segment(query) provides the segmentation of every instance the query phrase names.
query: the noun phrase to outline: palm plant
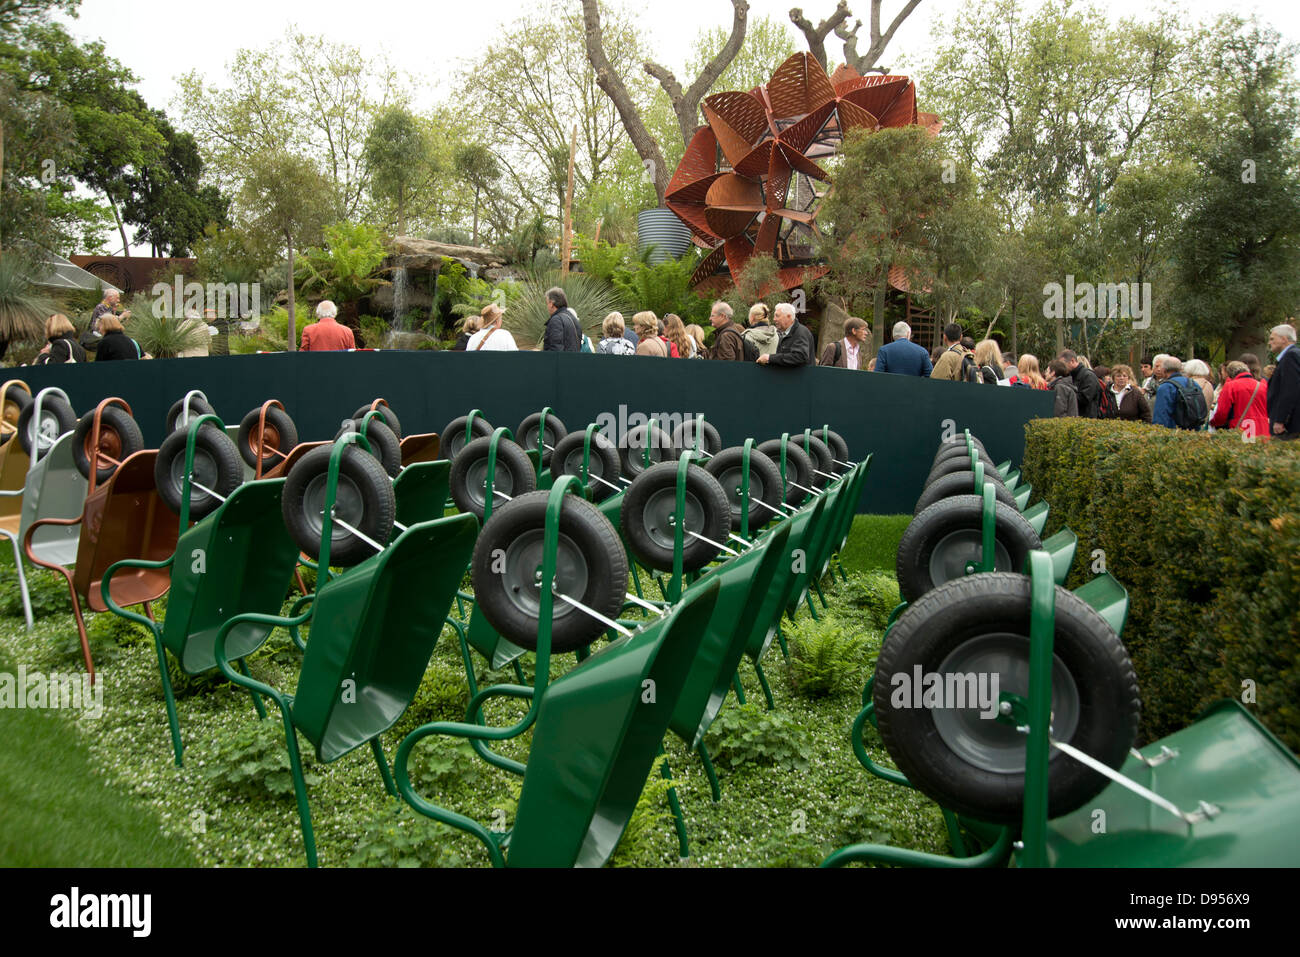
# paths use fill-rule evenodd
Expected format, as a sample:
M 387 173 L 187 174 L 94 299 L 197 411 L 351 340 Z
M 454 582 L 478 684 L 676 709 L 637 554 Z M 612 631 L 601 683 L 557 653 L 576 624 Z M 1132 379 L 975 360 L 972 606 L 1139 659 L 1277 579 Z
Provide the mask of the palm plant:
M 146 352 L 157 358 L 177 357 L 183 352 L 201 347 L 208 342 L 210 335 L 206 324 L 201 320 L 168 317 L 156 315 L 151 297 L 136 296 L 131 303 L 130 315 L 124 326 L 126 334 L 138 342 L 142 351 Z
M 20 340 L 41 340 L 43 336 L 44 322 L 56 309 L 51 299 L 38 290 L 30 280 L 32 268 L 30 262 L 13 251 L 0 254 L 0 342 L 6 344 Z
M 558 286 L 565 291 L 569 307 L 579 319 L 585 332 L 599 337 L 602 320 L 612 311 L 627 311 L 621 295 L 610 285 L 592 276 L 580 273 L 572 273 L 562 277 L 557 271 L 529 275 L 523 283 L 519 299 L 508 307 L 502 325 L 513 335 L 520 348 L 540 348 L 549 314 L 545 294 L 548 289 Z

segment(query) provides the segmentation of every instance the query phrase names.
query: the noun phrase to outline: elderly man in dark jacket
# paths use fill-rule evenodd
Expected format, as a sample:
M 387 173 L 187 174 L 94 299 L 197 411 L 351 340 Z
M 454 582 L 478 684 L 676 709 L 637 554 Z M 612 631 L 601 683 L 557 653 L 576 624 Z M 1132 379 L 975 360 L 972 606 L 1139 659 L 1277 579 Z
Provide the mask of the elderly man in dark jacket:
M 547 291 L 546 296 L 550 317 L 546 322 L 543 340 L 543 351 L 557 351 L 580 352 L 582 339 L 580 323 L 575 314 L 568 307 L 566 294 L 562 288 L 555 287 Z
M 709 359 L 727 361 L 744 361 L 743 329 L 733 321 L 733 310 L 727 302 L 717 301 L 713 305 L 709 320 L 715 331 L 714 344 L 708 355 Z
M 760 364 L 782 367 L 795 367 L 812 365 L 814 361 L 815 344 L 811 331 L 796 321 L 794 306 L 789 303 L 781 303 L 776 306 L 774 313 L 774 322 L 778 330 L 779 337 L 776 351 L 770 355 L 760 355 L 756 362 Z
M 1101 386 L 1097 376 L 1091 369 L 1081 363 L 1077 354 L 1071 350 L 1064 350 L 1057 357 L 1065 362 L 1077 393 L 1078 415 L 1085 418 L 1098 418 L 1100 406 Z
M 1275 369 L 1268 383 L 1267 410 L 1271 433 L 1279 439 L 1288 440 L 1300 440 L 1300 349 L 1297 345 L 1296 328 L 1289 324 L 1280 324 L 1270 331 L 1269 348 L 1277 357 Z

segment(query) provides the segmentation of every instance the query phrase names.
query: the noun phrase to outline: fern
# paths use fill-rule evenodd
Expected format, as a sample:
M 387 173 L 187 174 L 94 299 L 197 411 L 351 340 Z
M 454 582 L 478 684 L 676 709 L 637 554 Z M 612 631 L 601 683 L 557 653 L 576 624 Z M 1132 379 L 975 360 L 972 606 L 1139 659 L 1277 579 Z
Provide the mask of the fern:
M 871 646 L 851 624 L 833 618 L 820 621 L 805 620 L 790 635 L 791 656 L 788 673 L 791 686 L 796 693 L 809 698 L 829 697 L 861 690 L 865 680 L 865 665 Z

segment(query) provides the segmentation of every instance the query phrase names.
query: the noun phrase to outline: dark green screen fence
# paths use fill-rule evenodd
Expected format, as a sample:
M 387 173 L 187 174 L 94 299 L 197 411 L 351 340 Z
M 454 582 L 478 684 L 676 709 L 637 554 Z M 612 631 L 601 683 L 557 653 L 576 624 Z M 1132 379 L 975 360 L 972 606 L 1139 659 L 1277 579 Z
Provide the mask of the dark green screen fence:
M 846 439 L 854 460 L 875 453 L 858 511 L 891 514 L 911 511 L 944 431 L 971 428 L 996 460 L 1021 461 L 1026 421 L 1053 413 L 1049 392 L 991 387 L 828 368 L 775 369 L 740 363 L 543 353 L 361 352 L 351 353 L 278 354 L 47 366 L 9 370 L 35 391 L 50 384 L 64 389 L 81 415 L 106 396 L 120 396 L 130 404 L 150 448 L 159 445 L 168 407 L 190 389 L 202 389 L 226 424 L 236 424 L 249 411 L 271 397 L 282 401 L 305 441 L 331 438 L 355 408 L 381 395 L 392 405 L 406 434 L 441 431 L 450 420 L 477 406 L 493 425 L 514 429 L 527 414 L 549 404 L 570 430 L 594 422 L 636 425 L 635 415 L 666 414 L 669 423 L 699 412 L 720 431 L 725 445 L 739 444 L 747 435 L 763 440 L 826 422 Z

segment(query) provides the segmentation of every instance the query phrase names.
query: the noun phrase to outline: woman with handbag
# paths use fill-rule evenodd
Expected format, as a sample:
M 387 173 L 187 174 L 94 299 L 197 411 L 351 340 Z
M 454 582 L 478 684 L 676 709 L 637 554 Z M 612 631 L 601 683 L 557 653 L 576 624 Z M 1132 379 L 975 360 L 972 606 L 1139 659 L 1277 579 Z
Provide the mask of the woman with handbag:
M 86 350 L 78 343 L 76 329 L 65 315 L 57 313 L 48 317 L 45 327 L 47 343 L 33 361 L 34 365 L 86 362 Z

